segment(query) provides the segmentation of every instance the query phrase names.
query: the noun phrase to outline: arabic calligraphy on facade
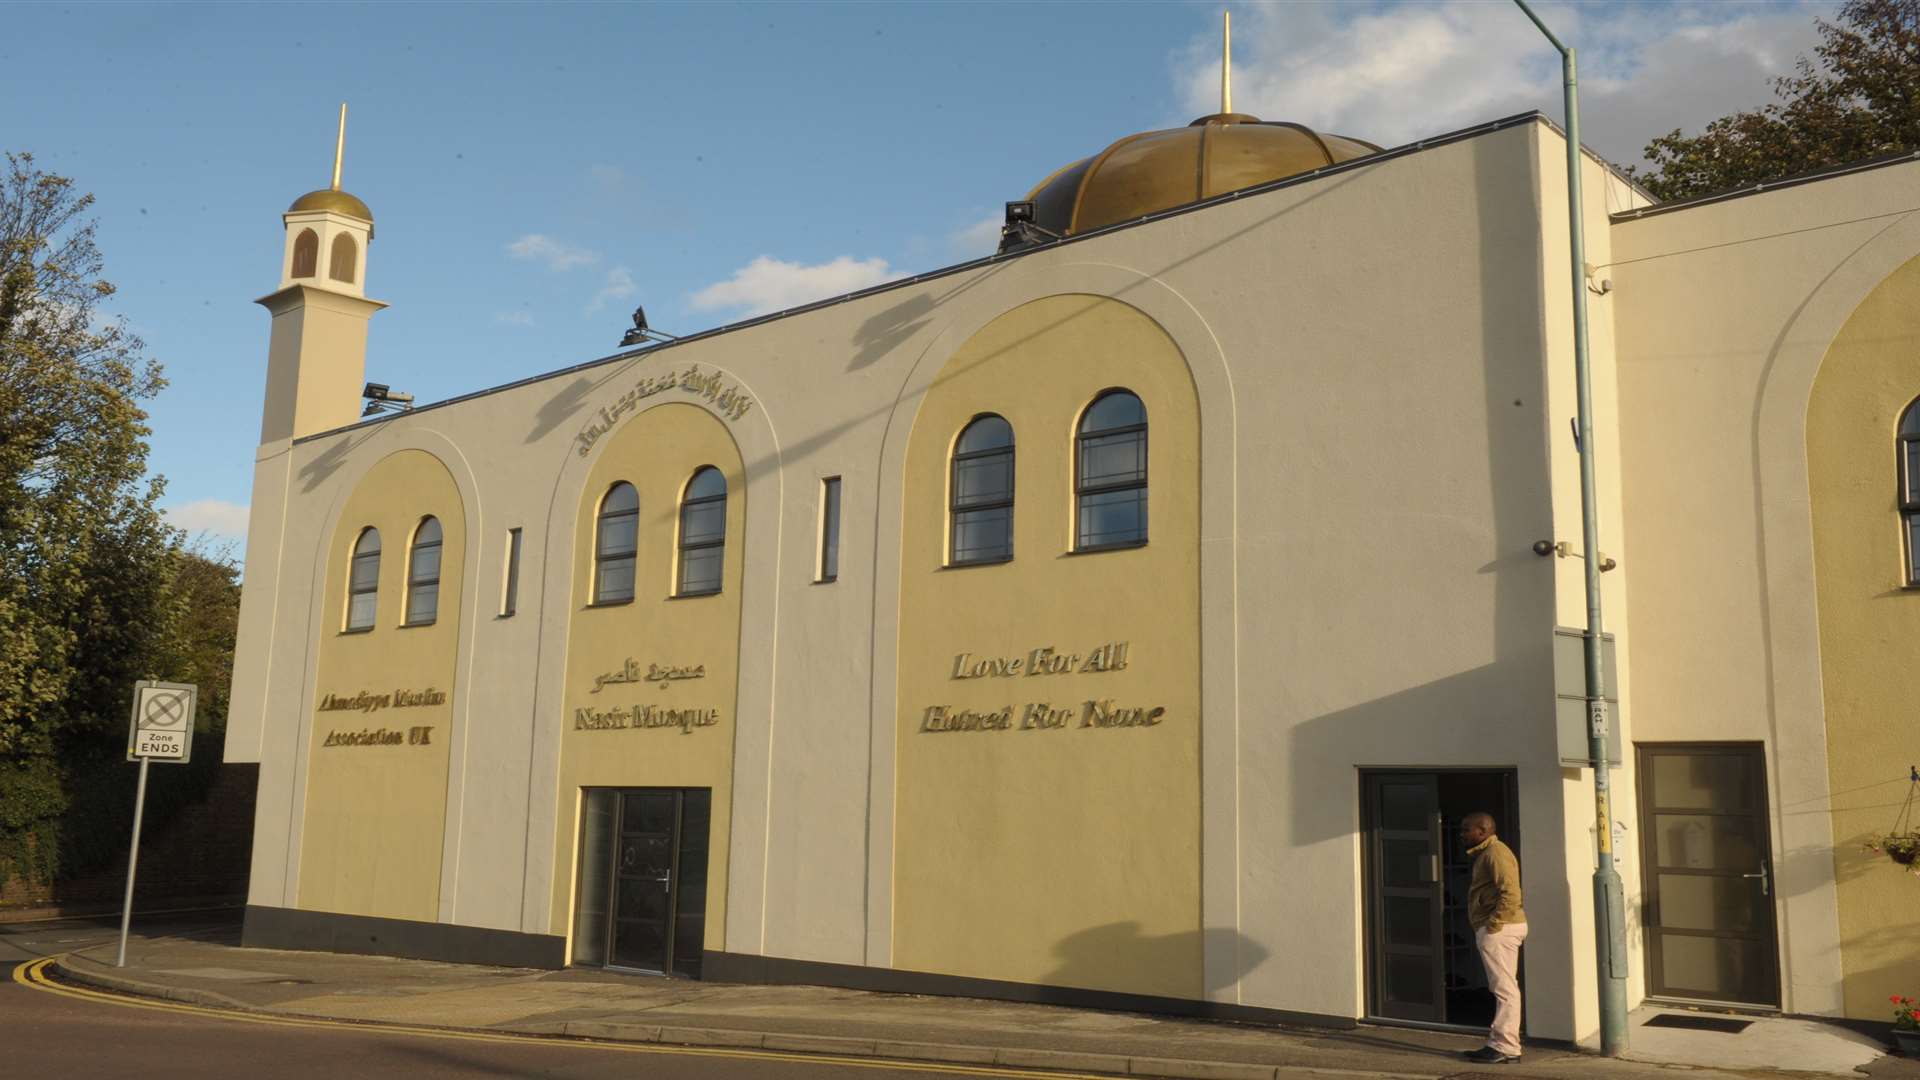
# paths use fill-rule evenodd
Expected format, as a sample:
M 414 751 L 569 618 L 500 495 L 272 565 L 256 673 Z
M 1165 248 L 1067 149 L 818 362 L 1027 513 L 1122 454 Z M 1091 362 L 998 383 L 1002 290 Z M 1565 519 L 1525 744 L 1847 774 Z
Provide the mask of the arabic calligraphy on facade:
M 643 377 L 611 404 L 597 409 L 594 417 L 576 436 L 577 454 L 586 457 L 600 438 L 610 432 L 624 416 L 636 409 L 641 401 L 676 388 L 685 394 L 702 398 L 717 412 L 730 422 L 739 420 L 752 408 L 753 400 L 739 385 L 727 382 L 718 371 L 704 371 L 696 364 L 681 370 Z
M 599 693 L 609 685 L 627 684 L 639 682 L 659 684 L 663 689 L 670 687 L 673 682 L 705 678 L 704 664 L 684 667 L 680 666 L 649 663 L 644 675 L 637 660 L 629 657 L 618 670 L 594 676 L 594 686 L 590 693 Z

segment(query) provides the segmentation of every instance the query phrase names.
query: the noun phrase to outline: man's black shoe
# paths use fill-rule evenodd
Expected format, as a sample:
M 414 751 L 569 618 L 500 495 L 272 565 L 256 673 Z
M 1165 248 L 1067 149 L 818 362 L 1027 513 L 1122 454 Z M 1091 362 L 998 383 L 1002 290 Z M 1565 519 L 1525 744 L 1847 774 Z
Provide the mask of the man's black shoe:
M 1490 1046 L 1486 1046 L 1476 1051 L 1464 1052 L 1463 1056 L 1469 1061 L 1482 1064 L 1509 1063 L 1518 1063 L 1521 1059 L 1519 1055 L 1507 1055 Z

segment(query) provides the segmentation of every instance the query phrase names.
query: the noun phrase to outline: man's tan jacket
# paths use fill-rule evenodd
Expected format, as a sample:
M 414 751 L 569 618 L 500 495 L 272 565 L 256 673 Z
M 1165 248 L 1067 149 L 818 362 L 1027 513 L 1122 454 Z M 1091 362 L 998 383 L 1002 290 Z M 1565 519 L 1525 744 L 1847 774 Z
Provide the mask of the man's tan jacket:
M 1526 923 L 1518 864 L 1514 854 L 1496 835 L 1467 851 L 1475 858 L 1472 866 L 1467 909 L 1469 922 L 1473 928 L 1496 932 L 1506 925 Z

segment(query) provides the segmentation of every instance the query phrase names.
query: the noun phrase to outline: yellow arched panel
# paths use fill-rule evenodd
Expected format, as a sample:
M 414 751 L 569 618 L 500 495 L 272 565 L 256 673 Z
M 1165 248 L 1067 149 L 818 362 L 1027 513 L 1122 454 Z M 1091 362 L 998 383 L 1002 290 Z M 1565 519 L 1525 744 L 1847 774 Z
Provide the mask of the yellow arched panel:
M 588 476 L 576 514 L 560 773 L 552 933 L 569 933 L 574 899 L 573 865 L 579 842 L 576 808 L 582 787 L 708 788 L 712 790 L 705 947 L 723 948 L 739 654 L 746 490 L 741 456 L 723 422 L 699 406 L 672 402 L 643 411 L 611 434 Z M 719 592 L 675 596 L 680 501 L 689 481 L 702 466 L 715 466 L 726 480 L 725 529 Z M 594 606 L 594 547 L 600 502 L 614 483 L 633 484 L 639 502 L 632 600 Z
M 465 556 L 464 509 L 455 481 L 441 461 L 423 450 L 403 450 L 376 463 L 349 497 L 328 548 L 297 903 L 303 909 L 426 921 L 437 920 L 457 644 Z M 437 518 L 443 530 L 437 620 L 427 625 L 404 626 L 410 540 L 426 516 Z M 382 545 L 374 623 L 364 632 L 346 631 L 349 565 L 355 542 L 369 526 L 378 529 Z
M 1912 671 L 1920 667 L 1920 591 L 1902 588 L 1905 558 L 1898 502 L 1896 430 L 1901 413 L 1920 393 L 1920 258 L 1890 274 L 1849 317 L 1823 359 L 1809 402 L 1806 427 L 1823 688 L 1846 1016 L 1885 1019 L 1889 994 L 1911 994 L 1920 968 L 1920 936 L 1913 928 L 1920 883 L 1886 858 L 1862 851 L 1866 836 L 1889 828 L 1904 790 L 1906 765 L 1916 759 Z
M 1202 997 L 1200 866 L 1199 420 L 1197 398 L 1186 361 L 1166 332 L 1138 310 L 1109 298 L 1069 294 L 1030 302 L 999 317 L 962 345 L 936 378 L 915 418 L 905 462 L 898 687 L 893 967 L 911 970 L 1186 998 Z M 1138 394 L 1148 413 L 1148 542 L 1139 548 L 1073 552 L 1075 434 L 1083 410 L 1111 387 Z M 1007 563 L 947 567 L 949 456 L 960 429 L 982 412 L 999 414 L 1015 429 L 1014 553 Z

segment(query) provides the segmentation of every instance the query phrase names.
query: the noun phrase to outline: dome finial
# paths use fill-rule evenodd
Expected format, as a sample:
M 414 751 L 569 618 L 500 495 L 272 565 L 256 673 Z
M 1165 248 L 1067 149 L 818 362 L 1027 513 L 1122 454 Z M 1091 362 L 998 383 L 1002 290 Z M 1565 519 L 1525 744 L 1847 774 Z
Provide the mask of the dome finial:
M 1232 113 L 1231 90 L 1231 11 L 1223 9 L 1223 54 L 1221 84 L 1221 106 L 1220 111 L 1223 115 Z
M 340 107 L 339 123 L 336 147 L 336 152 L 332 175 L 331 190 L 336 191 L 341 191 L 341 175 L 344 146 L 344 136 L 347 113 L 347 103 L 342 103 Z

